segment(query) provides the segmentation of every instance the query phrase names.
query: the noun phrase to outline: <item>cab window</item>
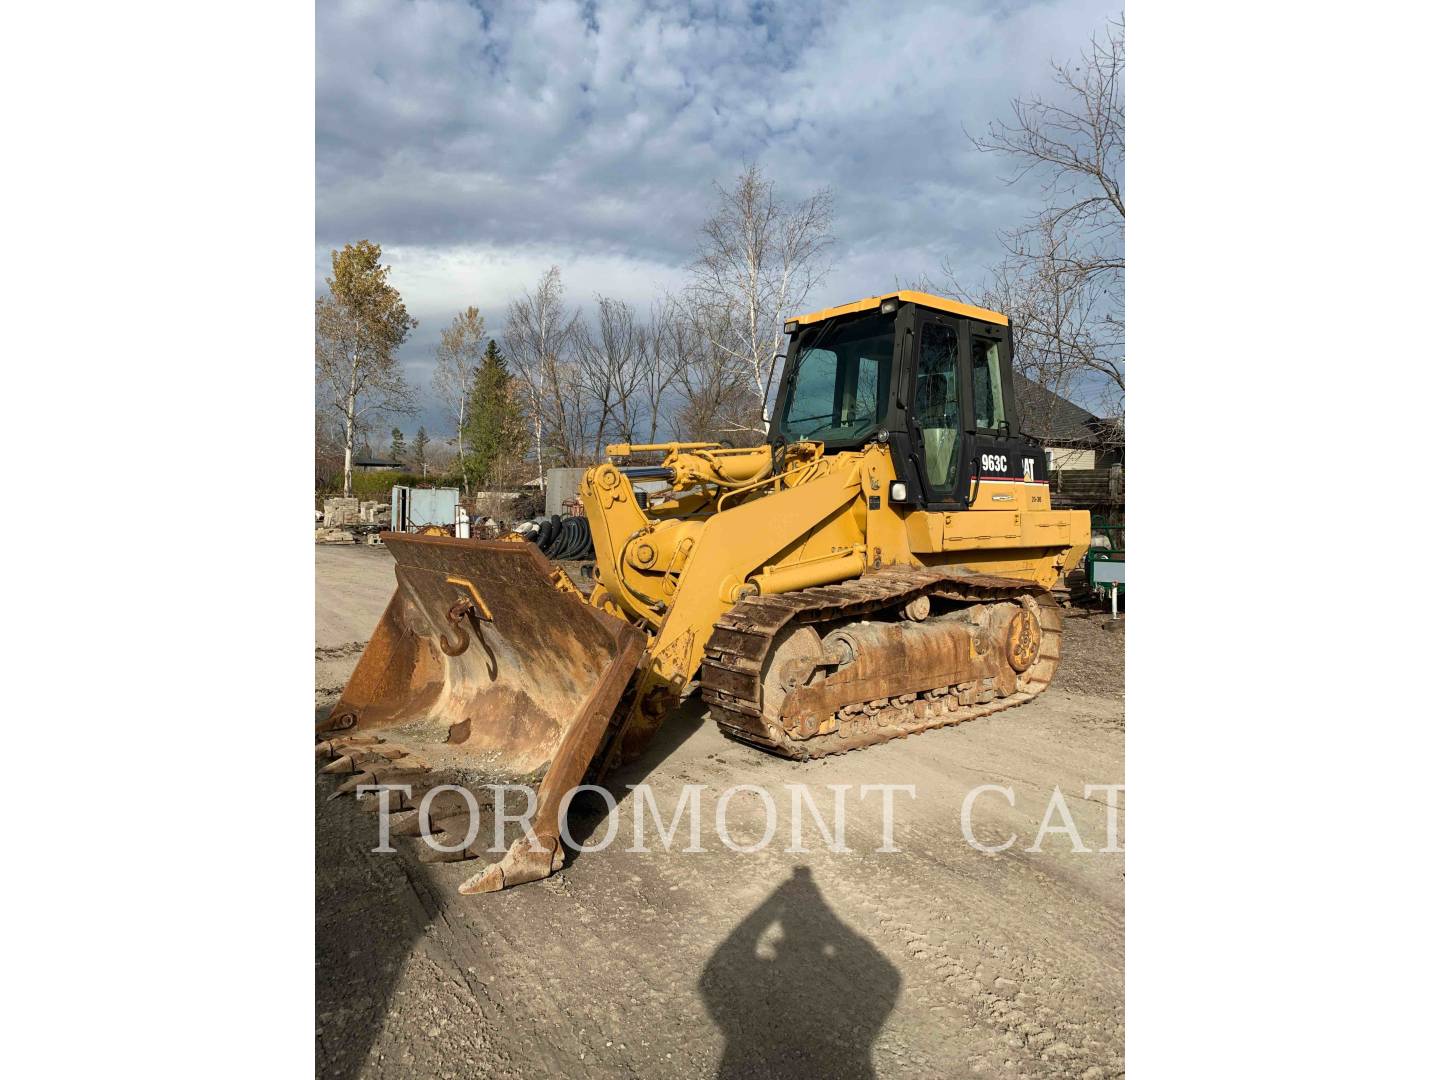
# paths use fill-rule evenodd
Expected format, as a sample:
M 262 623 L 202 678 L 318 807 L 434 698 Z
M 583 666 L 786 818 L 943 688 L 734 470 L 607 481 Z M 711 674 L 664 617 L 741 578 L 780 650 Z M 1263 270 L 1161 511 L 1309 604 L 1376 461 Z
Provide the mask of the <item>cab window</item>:
M 802 340 L 788 399 L 778 428 L 785 441 L 814 440 L 832 444 L 859 441 L 873 432 L 888 401 L 891 362 L 894 346 L 894 316 L 873 316 L 839 323 L 831 322 L 808 332 Z
M 1001 347 L 999 341 L 974 336 L 971 340 L 972 368 L 972 383 L 976 429 L 998 431 L 1005 423 L 1005 417 L 1000 373 L 1001 361 Z

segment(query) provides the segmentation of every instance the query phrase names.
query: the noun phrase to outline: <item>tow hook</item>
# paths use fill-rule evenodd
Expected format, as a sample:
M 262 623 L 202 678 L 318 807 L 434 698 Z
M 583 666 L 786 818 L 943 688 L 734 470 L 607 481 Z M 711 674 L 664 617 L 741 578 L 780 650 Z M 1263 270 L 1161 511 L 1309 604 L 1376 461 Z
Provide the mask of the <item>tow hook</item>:
M 440 634 L 440 647 L 445 654 L 452 657 L 460 656 L 469 648 L 470 636 L 467 632 L 467 617 L 475 612 L 475 605 L 469 597 L 462 597 L 449 608 L 446 615 L 447 621 L 456 628 L 456 636 L 453 640 L 446 634 Z

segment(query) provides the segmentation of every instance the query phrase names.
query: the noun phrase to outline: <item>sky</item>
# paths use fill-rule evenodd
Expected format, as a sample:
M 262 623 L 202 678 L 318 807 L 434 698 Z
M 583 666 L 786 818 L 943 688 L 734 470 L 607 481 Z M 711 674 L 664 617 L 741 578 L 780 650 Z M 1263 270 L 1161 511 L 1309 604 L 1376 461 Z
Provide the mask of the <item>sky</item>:
M 1073 58 L 1120 8 L 1118 0 L 1045 2 L 652 2 L 621 0 L 478 3 L 461 0 L 320 0 L 317 7 L 316 288 L 323 293 L 332 249 L 361 238 L 380 243 L 394 283 L 420 324 L 398 353 L 422 410 L 397 426 L 442 436 L 448 426 L 429 386 L 439 334 L 459 310 L 473 303 L 499 339 L 507 304 L 552 264 L 561 268 L 570 304 L 593 310 L 596 293 L 623 298 L 646 312 L 652 298 L 683 285 L 700 226 L 714 206 L 715 182 L 730 184 L 747 162 L 757 162 L 787 200 L 830 186 L 835 200 L 833 268 L 803 306 L 810 311 L 938 275 L 944 261 L 978 287 L 1000 255 L 997 231 L 1020 223 L 1037 205 L 1034 185 L 1005 183 L 1012 170 L 1004 158 L 974 151 L 967 136 L 1008 115 L 1013 97 L 1050 93 L 1050 63 Z

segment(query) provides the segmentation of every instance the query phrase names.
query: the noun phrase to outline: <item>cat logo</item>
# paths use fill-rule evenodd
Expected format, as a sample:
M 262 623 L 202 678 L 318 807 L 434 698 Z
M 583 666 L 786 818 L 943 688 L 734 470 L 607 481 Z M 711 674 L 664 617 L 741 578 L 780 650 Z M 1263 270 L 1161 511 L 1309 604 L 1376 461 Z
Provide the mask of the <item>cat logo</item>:
M 1023 475 L 1023 479 L 1028 482 L 1034 481 L 1034 459 L 1026 457 L 1022 459 Z

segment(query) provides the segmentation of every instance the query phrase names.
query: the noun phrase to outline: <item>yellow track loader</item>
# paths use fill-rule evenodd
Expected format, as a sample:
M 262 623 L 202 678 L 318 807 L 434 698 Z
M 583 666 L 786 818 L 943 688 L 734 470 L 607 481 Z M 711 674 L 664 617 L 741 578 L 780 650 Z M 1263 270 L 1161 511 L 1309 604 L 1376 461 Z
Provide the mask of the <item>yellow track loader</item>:
M 431 797 L 424 823 L 418 820 L 426 792 L 443 784 L 469 789 L 501 781 L 539 784 L 533 832 L 460 887 L 462 892 L 493 891 L 551 874 L 564 863 L 559 821 L 567 791 L 640 754 L 693 679 L 723 732 L 757 749 L 803 761 L 961 722 L 1028 701 L 1047 687 L 1059 661 L 1061 620 L 1049 588 L 1082 560 L 1091 533 L 1088 513 L 1051 510 L 1046 455 L 1017 425 L 1009 327 L 1005 315 L 922 293 L 900 290 L 787 321 L 788 348 L 767 443 L 742 449 L 706 442 L 614 446 L 583 478 L 579 495 L 594 539 L 596 583 L 587 598 L 528 542 L 382 533 L 396 564 L 397 589 L 336 706 L 317 729 L 317 755 L 351 792 L 366 784 L 395 785 L 361 799 L 368 809 L 386 808 L 398 833 L 441 830 L 464 809 L 452 788 Z M 479 842 L 456 857 L 480 855 Z M 659 464 L 629 464 L 639 454 Z

